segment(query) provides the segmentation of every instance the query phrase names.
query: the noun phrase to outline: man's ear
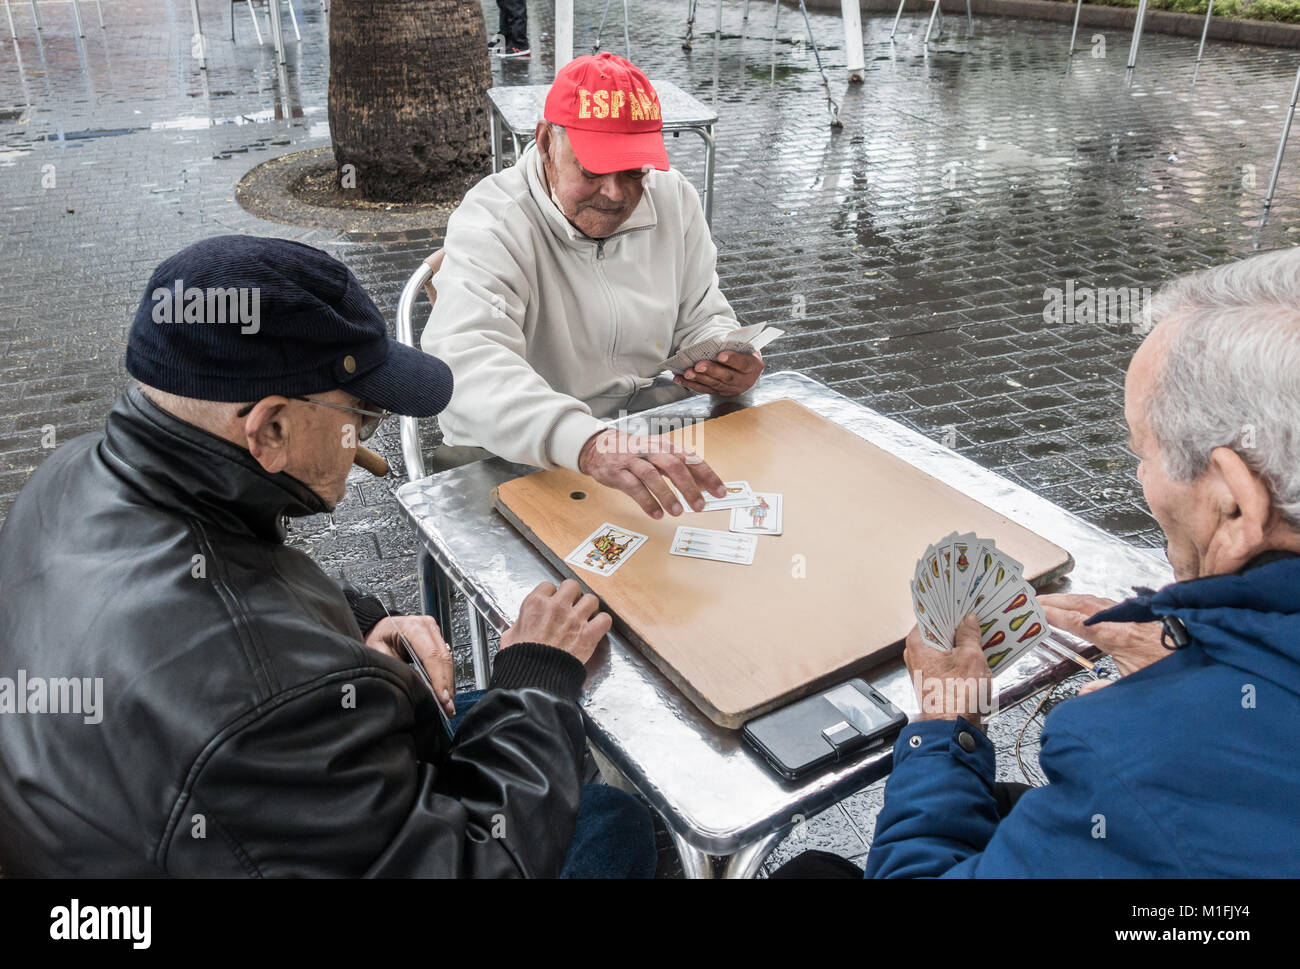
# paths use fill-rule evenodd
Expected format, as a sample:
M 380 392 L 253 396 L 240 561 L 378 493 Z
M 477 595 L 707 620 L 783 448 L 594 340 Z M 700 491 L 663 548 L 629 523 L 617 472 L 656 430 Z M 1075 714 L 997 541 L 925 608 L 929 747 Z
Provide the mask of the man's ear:
M 539 153 L 545 161 L 554 161 L 551 157 L 551 150 L 554 143 L 549 124 L 546 120 L 542 120 L 537 123 L 535 129 L 534 138 L 538 146 Z
M 281 396 L 271 396 L 258 401 L 244 420 L 242 432 L 246 440 L 246 445 L 251 454 L 268 473 L 280 473 L 287 466 L 289 457 L 288 450 L 291 431 L 291 425 L 288 406 L 291 401 Z
M 1272 496 L 1267 483 L 1258 476 L 1238 453 L 1227 447 L 1218 447 L 1212 451 L 1204 474 L 1217 520 L 1217 527 L 1208 549 L 1216 561 L 1211 565 L 1215 574 L 1237 570 L 1263 549 L 1266 535 L 1272 524 Z

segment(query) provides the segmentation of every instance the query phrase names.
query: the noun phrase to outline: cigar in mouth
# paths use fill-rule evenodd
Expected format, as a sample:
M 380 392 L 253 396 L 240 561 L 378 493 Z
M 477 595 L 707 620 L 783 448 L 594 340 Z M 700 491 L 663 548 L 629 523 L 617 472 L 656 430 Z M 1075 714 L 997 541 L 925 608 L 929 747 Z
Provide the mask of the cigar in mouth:
M 354 464 L 361 467 L 375 476 L 382 477 L 388 475 L 390 471 L 389 464 L 383 456 L 363 446 L 358 446 L 354 458 Z

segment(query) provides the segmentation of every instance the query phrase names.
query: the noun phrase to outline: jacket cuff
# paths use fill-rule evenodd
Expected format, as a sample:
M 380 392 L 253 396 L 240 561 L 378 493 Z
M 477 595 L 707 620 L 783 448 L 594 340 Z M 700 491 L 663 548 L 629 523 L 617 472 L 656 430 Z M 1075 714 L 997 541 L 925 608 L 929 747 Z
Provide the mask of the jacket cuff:
M 380 600 L 373 595 L 361 592 L 349 586 L 344 586 L 343 591 L 359 627 L 363 641 L 381 620 L 390 615 L 400 615 L 401 613 L 386 609 Z
M 574 471 L 579 471 L 578 461 L 583 445 L 594 435 L 608 429 L 609 425 L 587 413 L 576 409 L 566 412 L 553 426 L 548 439 L 546 451 L 548 457 L 555 465 Z
M 955 721 L 943 720 L 918 721 L 905 726 L 894 747 L 894 771 L 910 758 L 939 755 L 950 756 L 982 778 L 991 786 L 995 779 L 995 748 L 984 732 L 959 716 Z
M 497 653 L 489 689 L 513 689 L 536 688 L 577 702 L 586 676 L 585 666 L 576 657 L 555 647 L 538 643 L 517 643 Z

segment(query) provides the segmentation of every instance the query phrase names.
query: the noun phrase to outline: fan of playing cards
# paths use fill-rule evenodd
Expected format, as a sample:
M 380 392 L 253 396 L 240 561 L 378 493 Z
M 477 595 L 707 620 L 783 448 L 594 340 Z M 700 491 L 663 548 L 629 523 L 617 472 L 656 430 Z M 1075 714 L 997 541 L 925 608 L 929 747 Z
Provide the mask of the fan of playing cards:
M 922 638 L 928 644 L 943 651 L 953 649 L 956 628 L 966 614 L 974 613 L 979 623 L 982 649 L 992 671 L 1044 640 L 1050 629 L 1031 585 L 1023 577 L 1021 564 L 997 549 L 994 541 L 981 539 L 972 534 L 952 534 L 928 548 L 917 565 L 911 588 L 913 605 Z

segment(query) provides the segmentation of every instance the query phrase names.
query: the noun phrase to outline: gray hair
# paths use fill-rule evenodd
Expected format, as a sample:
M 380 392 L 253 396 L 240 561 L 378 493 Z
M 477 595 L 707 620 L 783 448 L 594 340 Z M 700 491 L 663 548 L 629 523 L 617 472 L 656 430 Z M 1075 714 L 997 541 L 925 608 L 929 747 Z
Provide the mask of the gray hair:
M 1171 321 L 1175 327 L 1148 403 L 1147 416 L 1167 474 L 1175 480 L 1188 481 L 1198 477 L 1207 467 L 1210 454 L 1216 447 L 1230 447 L 1270 487 L 1275 507 L 1292 527 L 1300 527 L 1300 246 L 1262 254 L 1177 279 L 1164 286 L 1152 301 L 1150 318 Z

